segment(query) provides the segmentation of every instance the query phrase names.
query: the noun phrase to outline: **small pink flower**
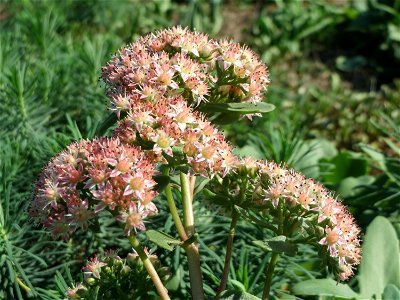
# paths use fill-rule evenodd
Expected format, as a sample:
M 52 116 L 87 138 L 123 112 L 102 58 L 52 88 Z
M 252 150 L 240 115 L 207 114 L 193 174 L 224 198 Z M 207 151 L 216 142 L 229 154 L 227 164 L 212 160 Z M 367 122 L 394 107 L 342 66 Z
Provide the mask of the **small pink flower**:
M 141 200 L 145 199 L 146 195 L 156 184 L 152 179 L 147 179 L 145 175 L 143 174 L 137 173 L 134 175 L 125 176 L 124 181 L 128 183 L 128 184 L 125 189 L 123 194 L 124 196 L 133 195 L 136 199 Z
M 83 200 L 81 203 L 75 206 L 71 206 L 69 209 L 69 216 L 71 216 L 73 221 L 76 225 L 77 227 L 81 227 L 83 230 L 87 230 L 88 226 L 88 222 L 95 216 L 95 212 L 92 211 L 87 208 L 89 208 L 87 200 Z
M 114 166 L 114 170 L 111 172 L 110 177 L 116 177 L 122 174 L 124 174 L 131 170 L 132 165 L 133 167 L 133 162 L 131 161 L 123 155 L 118 159 L 110 158 L 109 157 L 108 162 L 111 166 Z
M 132 228 L 136 232 L 137 229 L 142 230 L 142 231 L 146 229 L 144 223 L 143 224 L 143 219 L 147 217 L 148 213 L 143 207 L 141 204 L 136 205 L 135 203 L 130 203 L 128 211 L 122 211 L 116 218 L 116 220 L 122 223 L 125 223 L 125 228 L 124 233 L 129 236 L 131 232 Z
M 100 279 L 101 268 L 107 265 L 107 263 L 99 261 L 99 260 L 96 256 L 93 258 L 91 258 L 89 263 L 83 270 L 85 279 L 88 278 L 93 277 L 99 279 Z
M 85 287 L 81 284 L 83 283 L 77 283 L 77 284 L 72 286 L 72 288 L 68 288 L 67 292 L 66 294 L 69 299 L 79 299 L 78 291 L 84 288 Z
M 278 184 L 274 184 L 276 185 L 272 185 L 269 189 L 265 191 L 265 200 L 270 201 L 271 201 L 274 208 L 278 208 L 277 207 L 279 203 L 279 199 L 283 196 L 283 191 L 284 189 Z
M 152 141 L 155 142 L 153 149 L 153 150 L 156 154 L 160 154 L 164 152 L 170 156 L 173 156 L 172 146 L 175 144 L 175 140 L 162 130 L 158 130 L 152 137 Z

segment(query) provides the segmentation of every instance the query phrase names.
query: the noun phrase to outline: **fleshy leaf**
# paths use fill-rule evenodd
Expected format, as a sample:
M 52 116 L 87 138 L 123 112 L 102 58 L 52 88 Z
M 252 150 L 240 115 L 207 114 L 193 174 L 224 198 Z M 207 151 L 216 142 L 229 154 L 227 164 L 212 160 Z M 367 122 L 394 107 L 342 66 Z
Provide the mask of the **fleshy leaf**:
M 276 107 L 272 104 L 263 102 L 257 103 L 209 103 L 205 104 L 198 108 L 201 112 L 216 113 L 231 113 L 231 112 L 235 113 L 246 114 L 263 113 L 272 112 Z
M 286 255 L 292 256 L 296 255 L 298 249 L 296 245 L 286 241 L 286 237 L 284 236 L 279 236 L 263 241 L 259 240 L 253 241 L 253 244 L 260 248 L 261 249 L 268 252 L 283 253 L 288 254 Z
M 165 286 L 168 290 L 169 291 L 174 291 L 178 290 L 181 280 L 182 282 L 183 273 L 181 265 L 176 271 L 176 272 L 166 284 Z
M 196 185 L 194 192 L 194 195 L 198 194 L 197 193 L 201 192 L 210 180 L 211 179 L 203 178 L 198 178 L 197 180 L 201 181 L 197 184 Z
M 165 233 L 157 230 L 149 230 L 145 232 L 148 238 L 148 239 L 157 245 L 161 247 L 170 251 L 172 251 L 174 247 L 174 245 L 179 245 L 180 241 Z
M 395 285 L 391 284 L 390 284 L 385 287 L 383 295 L 383 300 L 400 300 L 400 291 Z
M 348 299 L 360 299 L 360 295 L 356 293 L 347 285 L 339 283 L 331 279 L 311 279 L 313 280 L 308 280 L 301 282 L 297 284 L 292 288 L 292 292 L 297 295 L 322 295 L 333 296 Z
M 251 294 L 241 291 L 234 291 L 228 290 L 223 292 L 218 296 L 217 295 L 216 300 L 259 300 L 261 299 Z
M 368 227 L 364 238 L 363 249 L 363 258 L 360 265 L 358 279 L 362 298 L 370 299 L 374 295 L 378 298 L 380 298 L 385 288 L 388 284 L 393 284 L 399 287 L 400 283 L 400 258 L 399 241 L 395 230 L 391 223 L 384 217 L 378 216 L 373 221 Z

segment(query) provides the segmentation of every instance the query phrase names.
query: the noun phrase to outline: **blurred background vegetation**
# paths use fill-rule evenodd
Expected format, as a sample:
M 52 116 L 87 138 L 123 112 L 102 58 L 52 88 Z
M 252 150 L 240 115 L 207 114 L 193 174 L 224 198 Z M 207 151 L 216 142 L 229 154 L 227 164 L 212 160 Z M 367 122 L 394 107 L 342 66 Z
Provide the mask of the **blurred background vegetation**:
M 322 182 L 343 199 L 364 230 L 376 216 L 386 216 L 400 234 L 400 0 L 319 1 L 193 0 L 168 0 L 56 1 L 8 0 L 0 2 L 0 299 L 25 299 L 29 297 L 45 299 L 62 299 L 66 286 L 78 280 L 82 264 L 92 254 L 109 248 L 120 249 L 123 255 L 129 248 L 111 222 L 103 224 L 100 233 L 78 236 L 67 242 L 54 242 L 39 228 L 34 227 L 26 215 L 37 175 L 50 158 L 74 140 L 94 137 L 96 127 L 108 113 L 104 85 L 100 79 L 101 68 L 120 47 L 151 31 L 179 24 L 191 27 L 215 37 L 230 37 L 249 46 L 259 54 L 269 67 L 271 82 L 265 101 L 275 104 L 277 110 L 251 123 L 247 120 L 223 128 L 232 143 L 237 146 L 237 153 L 282 162 Z M 237 254 L 232 264 L 230 288 L 262 294 L 263 268 L 270 258 L 251 244 L 252 240 L 265 239 L 266 233 L 253 226 L 239 223 L 237 233 Z M 207 296 L 213 296 L 223 267 L 222 256 L 229 224 L 228 219 L 208 211 L 199 200 L 196 204 L 201 251 L 209 257 L 203 259 Z M 324 278 L 327 274 L 318 261 L 312 249 L 305 248 L 300 257 L 286 259 L 279 265 L 273 286 L 276 298 L 292 294 L 291 285 L 305 279 Z M 170 269 L 175 280 L 170 284 L 171 294 L 178 299 L 188 299 L 187 275 L 183 254 L 178 250 L 166 254 L 147 244 Z M 161 212 L 154 221 L 154 227 L 164 226 L 164 231 L 174 234 L 164 201 L 161 196 L 157 203 Z M 348 283 L 357 291 L 357 279 Z

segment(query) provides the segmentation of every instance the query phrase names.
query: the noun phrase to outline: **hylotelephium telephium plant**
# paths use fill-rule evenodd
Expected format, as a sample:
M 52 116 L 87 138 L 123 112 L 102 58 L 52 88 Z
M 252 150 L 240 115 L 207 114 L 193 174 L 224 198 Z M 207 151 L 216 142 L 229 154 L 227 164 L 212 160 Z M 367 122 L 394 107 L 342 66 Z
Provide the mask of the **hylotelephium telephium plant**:
M 271 105 L 261 101 L 269 81 L 267 68 L 251 50 L 228 40 L 212 40 L 205 35 L 175 26 L 141 38 L 136 42 L 120 50 L 102 70 L 114 117 L 109 118 L 102 129 L 106 129 L 118 121 L 111 138 L 101 138 L 91 141 L 84 140 L 74 143 L 53 159 L 44 169 L 37 184 L 36 194 L 30 210 L 30 215 L 57 236 L 66 239 L 78 229 L 87 230 L 96 225 L 100 211 L 108 211 L 120 224 L 141 262 L 139 269 L 132 262 L 124 267 L 121 258 L 93 258 L 85 268 L 85 281 L 69 289 L 67 296 L 72 299 L 84 299 L 94 285 L 98 294 L 102 285 L 111 284 L 109 278 L 125 278 L 129 283 L 132 269 L 141 274 L 144 267 L 162 299 L 169 299 L 168 292 L 164 285 L 168 278 L 155 257 L 148 254 L 136 237 L 139 232 L 146 230 L 145 220 L 158 212 L 153 200 L 161 191 L 156 181 L 161 171 L 166 183 L 163 188 L 180 241 L 176 241 L 185 250 L 188 261 L 192 299 L 204 299 L 203 283 L 193 208 L 194 189 L 197 177 L 207 178 L 203 191 L 206 200 L 230 215 L 232 220 L 227 243 L 225 266 L 217 294 L 221 294 L 226 288 L 234 238 L 234 230 L 239 217 L 250 221 L 258 219 L 276 238 L 255 244 L 273 251 L 266 273 L 263 299 L 269 299 L 273 271 L 280 253 L 296 252 L 298 243 L 314 244 L 324 262 L 340 281 L 353 275 L 353 269 L 360 261 L 359 229 L 343 205 L 319 184 L 295 172 L 267 161 L 255 161 L 250 158 L 240 159 L 233 155 L 231 146 L 214 124 L 234 121 L 243 116 L 250 118 L 273 109 Z M 171 188 L 178 188 L 181 193 L 183 222 L 176 205 Z M 128 299 L 135 298 L 135 286 L 125 291 Z M 180 185 L 171 185 L 170 177 L 179 174 Z M 171 237 L 166 241 L 151 239 L 161 246 L 171 242 Z

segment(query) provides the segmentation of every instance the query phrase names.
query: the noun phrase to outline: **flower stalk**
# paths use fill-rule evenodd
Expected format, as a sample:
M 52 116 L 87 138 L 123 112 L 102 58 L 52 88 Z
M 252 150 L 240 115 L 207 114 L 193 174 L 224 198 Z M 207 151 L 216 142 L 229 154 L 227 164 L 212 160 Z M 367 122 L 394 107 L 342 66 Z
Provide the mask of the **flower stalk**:
M 185 249 L 188 260 L 190 281 L 191 285 L 192 295 L 193 300 L 200 300 L 205 299 L 204 295 L 202 274 L 201 270 L 199 252 L 197 243 L 192 243 Z M 181 190 L 183 208 L 184 224 L 185 230 L 189 238 L 195 233 L 194 221 L 193 204 L 192 205 L 193 196 L 190 179 L 188 175 L 181 172 L 180 174 Z
M 194 217 L 192 199 L 190 180 L 188 175 L 181 172 L 180 174 L 181 190 L 183 208 L 184 222 L 184 226 L 187 233 L 189 237 L 194 234 Z
M 230 266 L 230 264 L 232 253 L 232 249 L 235 232 L 235 228 L 240 215 L 239 214 L 234 208 L 233 210 L 231 223 L 227 241 L 226 252 L 224 267 L 223 273 L 221 279 L 220 285 L 217 291 L 217 294 L 219 294 L 225 290 L 227 284 Z
M 171 215 L 181 240 L 184 241 L 188 239 L 185 229 L 183 225 L 176 206 L 174 200 L 170 183 L 168 183 L 168 184 L 165 188 L 165 193 L 167 200 L 168 206 L 170 210 Z M 163 173 L 165 175 L 169 175 L 169 168 L 165 167 L 167 168 L 164 168 Z
M 166 300 L 170 299 L 167 289 L 164 286 L 158 274 L 150 260 L 147 254 L 146 254 L 139 241 L 134 234 L 129 235 L 129 240 L 132 246 L 139 256 L 148 273 L 154 284 L 161 299 Z
M 270 291 L 272 282 L 272 278 L 275 267 L 279 258 L 279 253 L 273 252 L 269 263 L 266 270 L 266 277 L 264 285 L 262 300 L 268 300 L 269 298 Z M 284 221 L 284 209 L 283 205 L 284 205 L 282 201 L 279 201 L 278 208 L 278 232 L 280 235 L 284 235 L 284 230 L 285 226 Z
M 279 258 L 279 254 L 274 252 L 273 251 L 271 258 L 271 259 L 266 270 L 266 278 L 264 286 L 263 294 L 262 299 L 264 300 L 268 300 L 269 298 L 270 291 L 272 280 L 272 276 L 276 265 Z

